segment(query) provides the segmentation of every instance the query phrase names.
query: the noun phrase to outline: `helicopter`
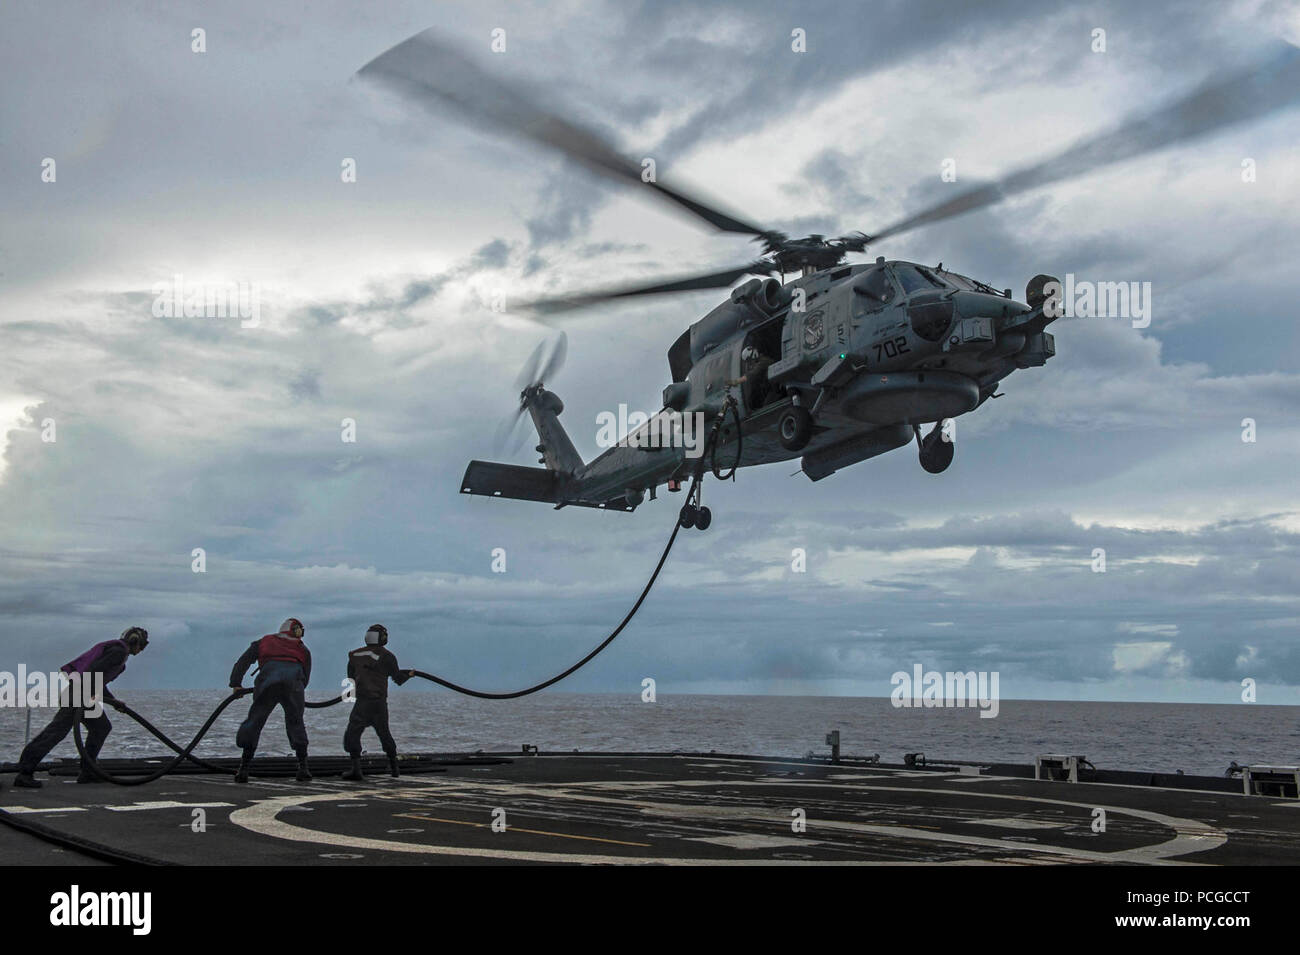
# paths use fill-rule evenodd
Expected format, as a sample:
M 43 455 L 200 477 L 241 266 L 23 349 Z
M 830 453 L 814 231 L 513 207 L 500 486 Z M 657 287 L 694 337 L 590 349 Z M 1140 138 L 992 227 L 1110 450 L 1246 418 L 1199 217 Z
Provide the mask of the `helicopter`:
M 436 110 L 449 107 L 478 122 L 554 150 L 602 177 L 644 189 L 719 232 L 749 236 L 763 247 L 757 259 L 715 272 L 530 302 L 527 308 L 540 317 L 641 296 L 733 287 L 728 298 L 684 330 L 666 351 L 671 381 L 663 390 L 662 409 L 590 462 L 584 462 L 559 420 L 565 405 L 545 384 L 563 363 L 567 345 L 563 333 L 549 352 L 540 344 L 520 374 L 516 423 L 527 413 L 538 435 L 539 467 L 472 460 L 461 482 L 461 493 L 630 513 L 664 486 L 672 493 L 691 485 L 678 517 L 680 526 L 707 529 L 713 517 L 701 500 L 703 475 L 732 478 L 738 469 L 800 458 L 800 471 L 813 481 L 916 441 L 919 465 L 935 475 L 950 466 L 956 449 L 949 422 L 1000 396 L 999 386 L 1013 371 L 1044 366 L 1056 353 L 1048 325 L 1060 315 L 1060 281 L 1044 273 L 1029 279 L 1023 297 L 937 265 L 875 257 L 875 262 L 848 264 L 847 257 L 907 231 L 992 205 L 1012 195 L 1195 138 L 1291 105 L 1300 90 L 1300 55 L 1289 43 L 1277 54 L 1100 133 L 1084 137 L 1062 152 L 901 219 L 874 233 L 796 237 L 754 225 L 697 194 L 664 186 L 599 135 L 541 106 L 531 94 L 479 66 L 430 30 L 405 40 L 362 67 L 357 76 L 380 81 L 412 102 Z M 704 421 L 708 435 L 704 452 L 686 442 L 691 421 Z

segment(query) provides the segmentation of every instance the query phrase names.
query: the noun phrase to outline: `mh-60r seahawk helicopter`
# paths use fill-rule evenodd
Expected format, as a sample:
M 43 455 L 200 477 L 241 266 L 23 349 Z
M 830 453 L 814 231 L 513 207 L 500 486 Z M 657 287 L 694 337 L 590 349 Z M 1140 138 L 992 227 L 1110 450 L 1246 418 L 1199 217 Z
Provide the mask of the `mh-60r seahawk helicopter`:
M 1079 141 L 1057 156 L 960 194 L 875 233 L 795 238 L 750 224 L 695 196 L 642 179 L 643 166 L 621 155 L 597 135 L 549 112 L 524 93 L 475 65 L 428 31 L 406 40 L 363 67 L 359 75 L 380 79 L 420 103 L 451 105 L 471 117 L 552 148 L 605 177 L 650 190 L 718 230 L 752 236 L 764 246 L 762 258 L 714 273 L 531 303 L 532 310 L 544 314 L 635 296 L 728 287 L 747 275 L 757 275 L 732 290 L 729 298 L 683 332 L 667 351 L 672 381 L 663 391 L 663 410 L 591 462 L 583 462 L 558 419 L 564 404 L 543 386 L 564 360 L 564 337 L 545 359 L 542 345 L 522 372 L 519 414 L 529 413 L 539 437 L 540 468 L 472 460 L 461 484 L 461 493 L 626 511 L 632 511 L 662 484 L 675 491 L 711 467 L 714 473 L 801 457 L 801 469 L 812 481 L 917 440 L 921 467 L 940 474 L 953 460 L 954 447 L 941 423 L 979 408 L 1014 370 L 1042 365 L 1055 354 L 1053 337 L 1045 329 L 1055 316 L 1059 283 L 1044 274 L 1029 280 L 1023 300 L 940 266 L 876 258 L 874 264 L 845 264 L 845 258 L 872 243 L 1000 201 L 1007 196 L 1252 119 L 1292 103 L 1300 89 L 1300 58 L 1289 44 L 1276 57 L 1204 86 L 1160 109 Z M 692 458 L 680 442 L 658 441 L 684 415 L 702 415 L 711 425 L 706 453 Z M 708 527 L 712 516 L 699 502 L 700 482 L 696 480 L 679 517 L 683 526 Z

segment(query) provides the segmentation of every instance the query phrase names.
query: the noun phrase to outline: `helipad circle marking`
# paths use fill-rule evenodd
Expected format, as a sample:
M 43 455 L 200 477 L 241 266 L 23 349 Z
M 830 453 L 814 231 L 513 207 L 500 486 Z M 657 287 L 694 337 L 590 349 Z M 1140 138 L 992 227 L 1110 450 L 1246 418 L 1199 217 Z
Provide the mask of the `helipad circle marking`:
M 253 832 L 285 840 L 371 850 L 544 862 L 610 864 L 745 865 L 759 860 L 748 859 L 705 859 L 632 856 L 441 846 L 355 836 L 302 828 L 277 819 L 279 812 L 310 802 L 337 799 L 336 794 L 293 795 L 261 800 L 230 814 L 231 822 Z M 1199 822 L 1139 809 L 1104 806 L 1111 813 L 1146 819 L 1173 830 L 1177 835 L 1164 843 L 1108 852 L 1057 846 L 1020 844 L 1023 851 L 1082 861 L 1151 862 L 1184 865 L 1171 857 L 1216 848 L 1228 840 L 1222 831 Z M 494 784 L 457 780 L 430 781 L 419 795 L 428 796 L 428 789 L 469 789 L 482 793 L 568 798 L 578 801 L 613 804 L 665 815 L 698 815 L 709 807 L 601 796 L 579 791 L 579 784 Z M 808 825 L 915 840 L 957 844 L 973 848 L 1006 848 L 1006 841 L 956 833 L 945 833 L 865 823 L 809 819 Z M 890 791 L 1014 800 L 1093 810 L 1097 804 L 1009 794 L 885 786 L 843 786 L 809 780 L 794 784 L 800 787 Z M 616 788 L 652 791 L 670 786 L 678 788 L 716 785 L 712 780 L 675 780 L 670 783 L 625 781 Z M 864 860 L 804 861 L 767 859 L 768 864 L 830 864 L 834 865 L 905 864 L 909 862 L 872 863 Z M 717 818 L 752 815 L 759 807 L 715 807 L 711 814 Z M 728 786 L 771 787 L 774 783 L 753 781 L 744 783 L 728 782 Z M 402 795 L 390 789 L 381 794 L 389 798 Z M 361 796 L 379 796 L 382 791 L 359 792 Z M 597 783 L 592 788 L 609 789 L 611 785 Z

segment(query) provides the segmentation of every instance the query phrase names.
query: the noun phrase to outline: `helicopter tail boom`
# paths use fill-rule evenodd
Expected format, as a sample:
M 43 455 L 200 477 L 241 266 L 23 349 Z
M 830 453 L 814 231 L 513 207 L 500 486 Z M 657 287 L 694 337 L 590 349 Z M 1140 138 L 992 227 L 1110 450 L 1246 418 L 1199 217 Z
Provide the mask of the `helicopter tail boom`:
M 554 394 L 538 386 L 526 390 L 523 397 L 523 405 L 532 419 L 539 438 L 536 450 L 542 455 L 541 461 L 549 471 L 558 472 L 563 476 L 573 476 L 583 468 L 584 463 L 558 419 L 559 414 L 563 411 L 564 403 Z
M 584 491 L 582 477 L 586 467 L 558 418 L 564 407 L 561 399 L 538 384 L 527 387 L 521 395 L 521 413 L 526 411 L 533 420 L 539 439 L 537 450 L 545 467 L 531 467 L 475 460 L 470 462 L 461 483 L 461 493 L 555 504 L 556 508 L 570 505 L 631 512 L 636 506 L 624 494 L 608 500 Z

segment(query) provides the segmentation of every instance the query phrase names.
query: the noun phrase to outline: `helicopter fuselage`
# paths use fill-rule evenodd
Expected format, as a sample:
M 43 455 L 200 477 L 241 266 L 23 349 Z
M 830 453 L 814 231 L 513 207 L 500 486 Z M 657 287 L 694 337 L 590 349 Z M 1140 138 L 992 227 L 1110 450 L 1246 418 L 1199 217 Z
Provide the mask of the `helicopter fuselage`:
M 1000 382 L 1016 369 L 1042 365 L 1055 353 L 1053 337 L 1043 329 L 1053 318 L 1044 309 L 1041 275 L 1025 291 L 1033 306 L 967 277 L 914 263 L 878 259 L 875 264 L 845 266 L 813 272 L 782 284 L 773 278 L 749 280 L 680 336 L 667 353 L 673 380 L 664 390 L 662 410 L 589 463 L 582 463 L 557 421 L 564 404 L 539 385 L 520 396 L 542 439 L 537 448 L 546 470 L 472 462 L 463 486 L 466 492 L 631 511 L 664 483 L 673 489 L 708 469 L 725 471 L 800 458 L 802 471 L 815 482 L 848 466 L 918 440 L 922 467 L 937 474 L 952 460 L 952 437 L 937 424 L 974 410 L 995 393 Z M 689 440 L 670 440 L 687 417 L 709 422 L 708 444 L 702 456 Z M 919 425 L 937 423 L 924 438 Z
M 617 494 L 621 482 L 630 497 L 712 461 L 693 461 L 682 446 L 663 447 L 662 435 L 673 431 L 661 418 L 701 413 L 716 420 L 728 399 L 736 401 L 742 436 L 738 458 L 732 416 L 726 416 L 710 458 L 725 469 L 803 458 L 803 471 L 816 481 L 841 468 L 911 442 L 916 425 L 953 418 L 978 408 L 1013 370 L 1042 364 L 1055 353 L 1052 336 L 1042 330 L 1052 318 L 981 283 L 913 263 L 879 261 L 818 272 L 781 284 L 774 279 L 752 280 L 736 288 L 729 299 L 694 324 L 668 352 L 674 380 L 664 391 L 664 410 L 584 468 L 580 483 L 597 498 Z M 793 407 L 803 407 L 815 422 L 806 443 L 781 441 L 780 418 Z

